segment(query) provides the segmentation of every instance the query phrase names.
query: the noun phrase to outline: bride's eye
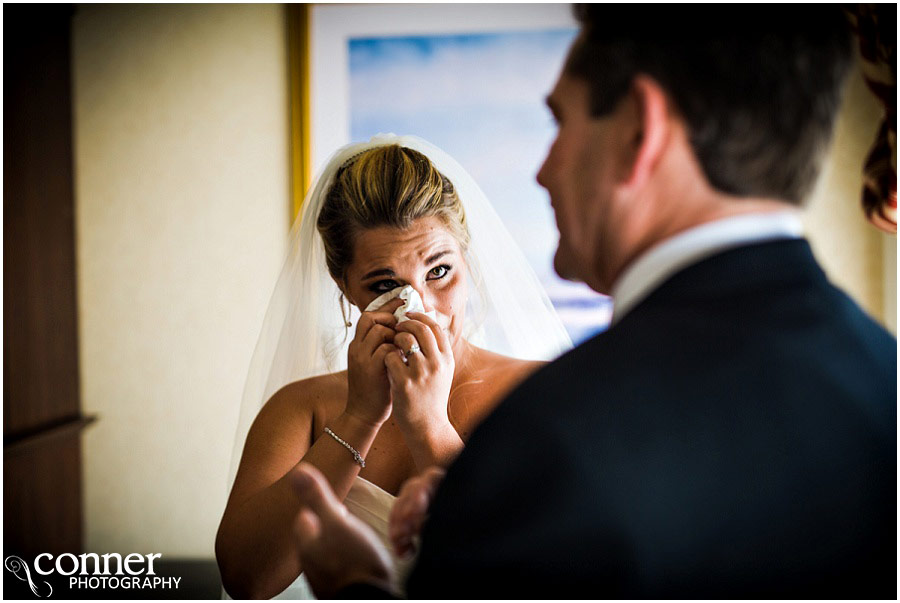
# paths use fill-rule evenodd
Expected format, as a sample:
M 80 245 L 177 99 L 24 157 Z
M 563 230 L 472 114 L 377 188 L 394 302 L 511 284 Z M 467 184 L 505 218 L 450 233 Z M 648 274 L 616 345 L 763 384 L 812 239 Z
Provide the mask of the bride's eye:
M 435 280 L 443 278 L 448 274 L 452 267 L 448 265 L 439 265 L 429 271 L 428 276 L 428 280 Z
M 368 287 L 370 291 L 381 294 L 393 290 L 401 285 L 394 280 L 389 280 L 384 280 L 378 281 L 372 284 Z

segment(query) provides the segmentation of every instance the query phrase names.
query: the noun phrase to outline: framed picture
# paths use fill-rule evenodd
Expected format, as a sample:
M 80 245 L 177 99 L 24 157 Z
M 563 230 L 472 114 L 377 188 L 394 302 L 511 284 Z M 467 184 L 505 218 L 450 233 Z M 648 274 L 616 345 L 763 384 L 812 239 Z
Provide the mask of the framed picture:
M 456 158 L 482 187 L 538 275 L 574 341 L 580 342 L 607 326 L 612 302 L 581 284 L 564 281 L 553 272 L 552 263 L 558 236 L 547 193 L 534 179 L 556 131 L 544 100 L 553 86 L 577 29 L 570 6 L 553 4 L 435 5 L 312 5 L 308 10 L 308 165 L 315 174 L 335 149 L 352 141 L 363 141 L 378 133 L 413 134 L 430 141 Z

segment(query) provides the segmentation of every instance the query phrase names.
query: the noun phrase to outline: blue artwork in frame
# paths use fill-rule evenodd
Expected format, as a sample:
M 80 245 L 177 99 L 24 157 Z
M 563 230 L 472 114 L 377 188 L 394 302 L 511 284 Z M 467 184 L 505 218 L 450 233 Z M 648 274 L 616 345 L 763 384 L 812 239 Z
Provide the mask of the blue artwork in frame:
M 556 275 L 551 266 L 558 235 L 546 191 L 537 185 L 535 177 L 556 130 L 544 101 L 554 83 L 577 29 L 565 29 L 450 35 L 349 38 L 350 130 L 352 140 L 365 140 L 378 133 L 414 134 L 430 141 L 454 156 L 480 184 L 529 260 L 576 345 L 607 327 L 612 307 L 611 300 L 590 290 L 586 285 L 564 281 Z

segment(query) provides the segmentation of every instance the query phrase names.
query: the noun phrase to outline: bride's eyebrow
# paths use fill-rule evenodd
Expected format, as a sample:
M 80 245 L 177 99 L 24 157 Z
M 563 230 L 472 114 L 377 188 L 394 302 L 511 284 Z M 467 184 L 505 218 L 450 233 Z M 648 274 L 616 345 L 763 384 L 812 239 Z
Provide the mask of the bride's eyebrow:
M 361 280 L 366 280 L 374 277 L 383 276 L 394 277 L 396 272 L 389 268 L 382 268 L 380 269 L 372 270 L 364 275 Z M 430 264 L 447 255 L 452 253 L 451 250 L 442 250 L 433 254 L 426 259 L 425 264 Z
M 451 253 L 451 250 L 444 250 L 436 253 L 430 256 L 426 259 L 425 264 L 430 264 L 436 261 L 442 257 Z
M 371 271 L 365 274 L 362 278 L 362 280 L 366 280 L 373 277 L 380 276 L 393 276 L 395 275 L 394 271 L 388 268 L 383 268 Z

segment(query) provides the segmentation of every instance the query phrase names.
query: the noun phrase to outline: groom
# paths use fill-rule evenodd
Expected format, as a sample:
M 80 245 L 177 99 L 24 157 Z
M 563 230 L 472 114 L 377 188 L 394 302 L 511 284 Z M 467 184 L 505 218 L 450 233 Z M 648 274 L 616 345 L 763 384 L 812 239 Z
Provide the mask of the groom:
M 421 537 L 420 557 L 406 585 L 413 598 L 896 598 L 896 341 L 827 280 L 803 236 L 796 209 L 816 180 L 820 151 L 828 142 L 851 54 L 844 18 L 833 6 L 676 7 L 578 7 L 582 28 L 548 102 L 558 122 L 558 134 L 537 179 L 549 191 L 561 237 L 555 260 L 557 272 L 615 297 L 611 328 L 547 366 L 523 384 L 480 426 L 435 493 Z M 321 596 L 376 597 L 388 571 L 370 536 L 343 510 L 314 470 L 300 465 L 294 476 L 298 494 L 307 504 L 297 523 L 307 577 Z

